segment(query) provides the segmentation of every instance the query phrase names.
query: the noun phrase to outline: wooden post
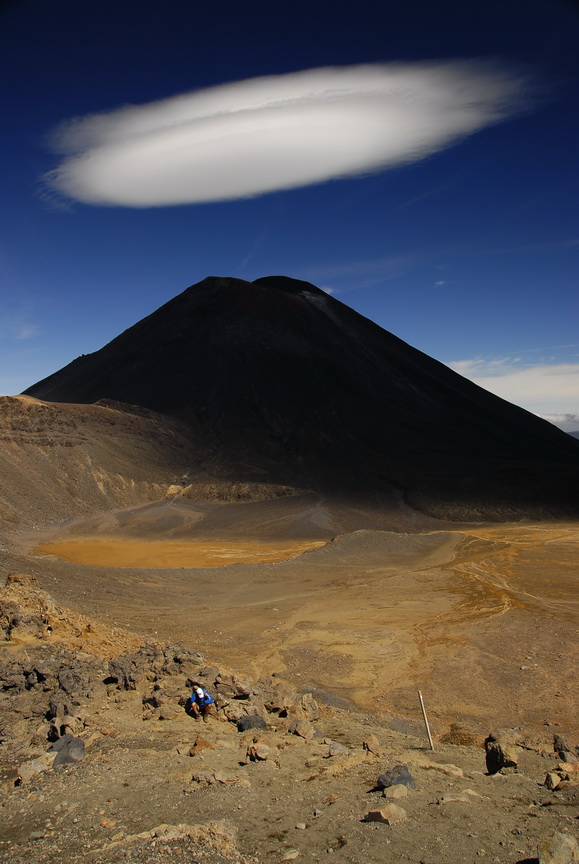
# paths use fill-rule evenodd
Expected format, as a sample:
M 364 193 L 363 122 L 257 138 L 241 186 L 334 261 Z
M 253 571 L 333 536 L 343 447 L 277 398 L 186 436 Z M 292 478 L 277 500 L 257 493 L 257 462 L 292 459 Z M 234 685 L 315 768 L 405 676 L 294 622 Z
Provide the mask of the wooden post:
M 434 751 L 434 746 L 427 717 L 424 705 L 423 697 L 421 692 L 419 689 L 418 693 L 419 699 L 424 721 L 425 726 L 431 750 Z

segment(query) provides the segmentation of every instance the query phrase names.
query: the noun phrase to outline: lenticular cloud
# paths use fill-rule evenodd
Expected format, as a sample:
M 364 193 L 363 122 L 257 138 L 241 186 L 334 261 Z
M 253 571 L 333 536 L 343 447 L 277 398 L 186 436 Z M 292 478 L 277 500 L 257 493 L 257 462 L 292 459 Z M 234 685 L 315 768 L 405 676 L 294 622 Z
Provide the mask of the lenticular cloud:
M 46 179 L 59 193 L 89 204 L 146 207 L 238 199 L 376 171 L 419 160 L 469 134 L 509 116 L 517 109 L 525 84 L 524 78 L 493 65 L 463 62 L 421 64 L 379 64 L 315 69 L 286 75 L 262 77 L 209 88 L 160 101 L 69 121 L 58 130 L 53 139 L 64 160 Z

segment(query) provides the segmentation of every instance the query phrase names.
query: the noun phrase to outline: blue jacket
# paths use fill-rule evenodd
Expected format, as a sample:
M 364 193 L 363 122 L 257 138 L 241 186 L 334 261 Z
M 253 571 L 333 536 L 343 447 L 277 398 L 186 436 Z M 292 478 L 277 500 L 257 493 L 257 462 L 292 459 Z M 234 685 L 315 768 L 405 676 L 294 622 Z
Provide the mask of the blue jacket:
M 202 687 L 203 691 L 203 696 L 201 697 L 193 690 L 190 700 L 191 703 L 195 703 L 200 706 L 205 706 L 213 704 L 214 700 L 212 696 L 205 690 Z

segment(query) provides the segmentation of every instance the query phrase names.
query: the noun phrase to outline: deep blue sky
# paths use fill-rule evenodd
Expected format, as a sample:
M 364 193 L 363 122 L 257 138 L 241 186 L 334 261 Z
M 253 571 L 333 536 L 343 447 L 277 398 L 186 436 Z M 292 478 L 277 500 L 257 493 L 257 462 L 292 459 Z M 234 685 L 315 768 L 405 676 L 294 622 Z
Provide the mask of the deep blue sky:
M 185 288 L 211 274 L 251 279 L 279 273 L 311 281 L 401 338 L 516 403 L 543 415 L 571 415 L 565 428 L 579 428 L 579 312 L 577 300 L 579 237 L 578 173 L 579 135 L 579 6 L 570 0 L 406 0 L 394 3 L 387 0 L 198 3 L 191 0 L 13 0 L 0 6 L 0 68 L 3 116 L 0 257 L 0 393 L 17 393 L 84 353 L 92 352 Z M 48 137 L 63 121 L 255 77 L 353 65 L 452 61 L 484 58 L 533 77 L 526 88 L 525 109 L 415 161 L 374 172 L 235 200 L 155 207 L 97 206 L 51 192 L 42 178 L 61 163 Z

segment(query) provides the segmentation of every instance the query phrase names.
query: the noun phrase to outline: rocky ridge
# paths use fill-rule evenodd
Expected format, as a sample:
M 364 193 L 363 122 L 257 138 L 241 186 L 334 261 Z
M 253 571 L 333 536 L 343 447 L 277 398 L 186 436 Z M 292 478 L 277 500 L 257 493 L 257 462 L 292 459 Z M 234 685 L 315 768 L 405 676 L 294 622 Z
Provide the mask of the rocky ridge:
M 372 864 L 389 860 L 444 864 L 485 861 L 561 864 L 578 860 L 579 770 L 576 743 L 565 740 L 565 729 L 550 727 L 494 730 L 485 741 L 457 721 L 430 752 L 424 740 L 396 732 L 370 714 L 361 714 L 272 674 L 255 681 L 213 664 L 192 646 L 143 642 L 135 634 L 103 627 L 99 622 L 61 608 L 27 576 L 12 573 L 2 590 L 0 605 L 0 685 L 3 705 L 0 752 L 2 829 L 0 861 L 10 864 L 26 862 L 176 862 L 185 860 L 220 864 L 330 860 L 344 864 Z M 204 724 L 185 712 L 190 688 L 197 680 L 215 695 L 217 710 Z
M 168 487 L 185 473 L 189 466 L 197 466 L 197 451 L 189 435 L 185 435 L 181 425 L 147 411 L 130 406 L 49 404 L 25 397 L 0 396 L 0 520 L 5 529 L 25 525 L 36 525 L 68 519 L 74 514 L 78 515 L 161 499 L 167 494 Z

